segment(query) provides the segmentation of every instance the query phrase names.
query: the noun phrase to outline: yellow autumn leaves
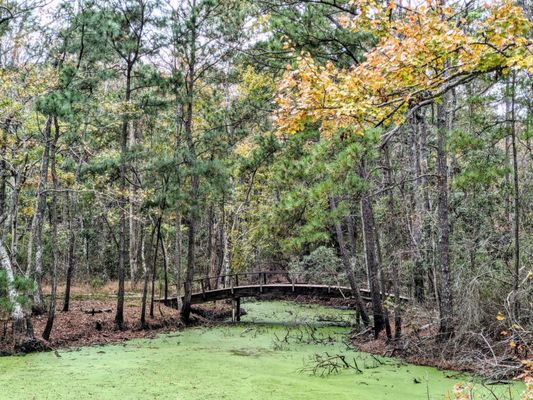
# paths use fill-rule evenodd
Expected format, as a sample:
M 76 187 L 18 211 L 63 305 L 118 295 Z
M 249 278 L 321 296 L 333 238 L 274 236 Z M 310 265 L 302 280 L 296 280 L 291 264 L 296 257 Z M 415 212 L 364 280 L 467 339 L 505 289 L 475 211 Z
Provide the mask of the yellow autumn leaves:
M 8 68 L 0 68 L 0 111 L 3 116 L 9 118 L 14 118 L 18 112 L 22 110 L 27 103 L 46 94 L 58 85 L 58 78 L 56 70 L 50 67 L 46 67 L 26 66 L 25 68 L 16 69 Z
M 389 18 L 395 4 L 382 7 L 376 2 L 366 0 L 352 2 L 353 6 L 359 6 L 359 16 L 350 21 L 344 16 L 340 23 L 348 29 L 372 31 L 379 39 L 377 46 L 367 53 L 365 62 L 348 69 L 339 69 L 332 64 L 320 65 L 308 54 L 303 54 L 297 60 L 295 69 L 288 68 L 278 88 L 276 123 L 279 134 L 293 134 L 304 129 L 307 124 L 318 124 L 324 136 L 331 135 L 340 129 L 347 129 L 361 135 L 370 127 L 402 123 L 407 109 L 423 102 L 437 98 L 447 89 L 479 74 L 495 70 L 507 71 L 510 67 L 533 70 L 533 47 L 527 36 L 532 24 L 524 17 L 521 9 L 508 1 L 493 4 L 479 11 L 481 17 L 474 23 L 467 23 L 464 17 L 453 17 L 457 11 L 450 8 L 440 8 L 430 4 L 411 9 L 403 8 L 401 18 Z
M 502 330 L 500 333 L 501 336 L 510 338 L 509 343 L 509 347 L 513 348 L 513 349 L 517 348 L 521 351 L 525 346 L 521 345 L 515 340 L 513 338 L 517 332 L 524 332 L 524 328 L 518 323 L 514 323 L 506 329 Z M 499 323 L 505 320 L 503 313 L 499 310 L 495 318 Z

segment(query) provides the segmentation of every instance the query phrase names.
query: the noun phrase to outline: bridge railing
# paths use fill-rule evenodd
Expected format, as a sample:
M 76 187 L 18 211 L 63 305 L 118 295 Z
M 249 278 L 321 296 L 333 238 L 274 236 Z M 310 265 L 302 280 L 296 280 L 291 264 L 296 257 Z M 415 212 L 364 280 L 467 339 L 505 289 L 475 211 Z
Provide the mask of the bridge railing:
M 259 286 L 273 284 L 289 284 L 316 285 L 332 287 L 344 287 L 348 288 L 350 285 L 340 277 L 328 274 L 325 281 L 320 282 L 320 278 L 314 275 L 310 276 L 299 272 L 279 271 L 260 271 L 258 272 L 239 272 L 217 276 L 206 276 L 192 280 L 192 293 L 204 293 L 218 289 L 225 289 L 246 286 Z M 360 284 L 360 289 L 368 291 L 368 287 L 365 275 L 356 274 L 356 278 Z M 409 293 L 400 293 L 403 300 L 409 300 Z M 386 291 L 387 295 L 392 294 L 389 286 Z
M 239 272 L 228 274 L 224 274 L 217 276 L 205 276 L 201 278 L 194 279 L 192 282 L 192 293 L 205 292 L 216 289 L 237 287 L 238 286 L 257 285 L 280 284 L 284 283 L 289 284 L 318 284 L 321 282 L 316 282 L 317 279 L 306 279 L 304 275 L 298 272 L 278 271 L 261 271 L 257 272 Z M 349 286 L 348 282 L 338 281 L 330 284 L 333 286 Z M 361 277 L 360 282 L 366 282 L 366 278 Z M 331 275 L 329 279 L 331 282 Z
M 292 273 L 284 271 L 262 271 L 260 272 L 241 272 L 228 274 L 224 274 L 217 276 L 209 276 L 196 279 L 192 281 L 192 291 L 194 292 L 207 291 L 216 289 L 250 285 L 257 285 L 273 283 L 296 283 L 297 277 Z

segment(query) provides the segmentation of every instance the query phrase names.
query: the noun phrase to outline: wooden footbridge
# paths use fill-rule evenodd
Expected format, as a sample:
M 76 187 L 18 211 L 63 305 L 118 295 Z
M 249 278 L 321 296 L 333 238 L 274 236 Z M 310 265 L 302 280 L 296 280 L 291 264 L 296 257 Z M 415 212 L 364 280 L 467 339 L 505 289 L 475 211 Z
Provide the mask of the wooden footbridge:
M 240 321 L 240 299 L 247 297 L 258 297 L 281 298 L 304 295 L 322 298 L 337 298 L 348 299 L 353 298 L 352 288 L 341 284 L 333 285 L 315 284 L 299 280 L 297 275 L 283 271 L 268 271 L 264 272 L 238 273 L 213 277 L 206 277 L 194 280 L 192 286 L 191 304 L 198 304 L 220 300 L 233 300 L 233 320 Z M 184 300 L 182 295 L 179 303 L 177 296 L 156 300 L 172 308 L 178 308 L 179 304 Z M 363 299 L 367 301 L 371 301 L 369 289 L 364 288 L 359 290 Z M 408 301 L 407 297 L 401 296 L 402 301 Z

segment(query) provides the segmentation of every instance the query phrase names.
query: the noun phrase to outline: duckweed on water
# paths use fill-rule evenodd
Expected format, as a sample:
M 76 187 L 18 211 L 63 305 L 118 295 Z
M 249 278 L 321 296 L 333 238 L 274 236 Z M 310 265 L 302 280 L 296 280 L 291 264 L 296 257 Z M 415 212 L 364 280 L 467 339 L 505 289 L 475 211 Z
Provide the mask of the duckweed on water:
M 60 357 L 52 352 L 25 356 L 0 358 L 0 399 L 172 399 L 181 400 L 228 399 L 317 400 L 328 399 L 389 400 L 393 395 L 395 400 L 443 399 L 457 382 L 474 381 L 472 377 L 451 372 L 405 364 L 393 359 L 378 358 L 362 353 L 353 352 L 342 341 L 349 328 L 329 325 L 333 323 L 350 324 L 351 312 L 283 302 L 246 302 L 243 306 L 248 312 L 242 323 L 214 328 L 195 328 L 150 339 L 134 340 L 123 344 L 90 347 L 58 353 Z M 351 363 L 356 363 L 361 373 L 353 369 L 343 369 L 336 373 L 321 377 L 309 372 L 316 354 L 342 355 Z M 509 390 L 517 400 L 521 385 L 491 388 L 502 395 L 501 399 L 509 399 Z M 484 398 L 494 398 L 484 391 L 479 382 L 475 383 L 475 392 Z

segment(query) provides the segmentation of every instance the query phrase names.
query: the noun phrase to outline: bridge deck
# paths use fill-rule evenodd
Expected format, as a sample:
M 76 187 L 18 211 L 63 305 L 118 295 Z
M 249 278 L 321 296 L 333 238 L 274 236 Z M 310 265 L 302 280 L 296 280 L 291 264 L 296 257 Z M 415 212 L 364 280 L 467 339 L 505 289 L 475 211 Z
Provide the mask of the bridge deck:
M 259 297 L 265 295 L 273 297 L 280 297 L 306 295 L 329 298 L 352 298 L 352 291 L 350 287 L 308 284 L 274 283 L 268 283 L 266 284 L 250 284 L 246 285 L 205 290 L 193 293 L 191 297 L 191 304 L 199 304 L 218 300 L 233 299 L 238 299 L 248 297 Z M 168 306 L 177 307 L 177 297 L 157 300 Z M 363 299 L 370 301 L 370 292 L 366 289 L 360 290 Z M 408 300 L 408 298 L 401 296 L 402 301 Z

